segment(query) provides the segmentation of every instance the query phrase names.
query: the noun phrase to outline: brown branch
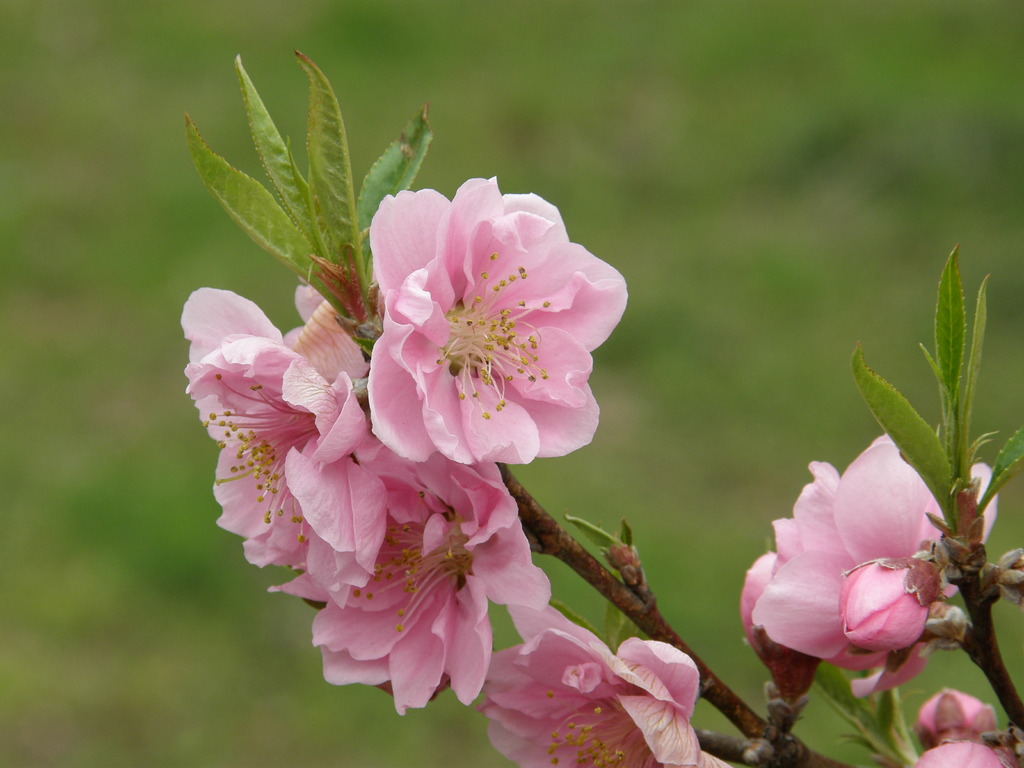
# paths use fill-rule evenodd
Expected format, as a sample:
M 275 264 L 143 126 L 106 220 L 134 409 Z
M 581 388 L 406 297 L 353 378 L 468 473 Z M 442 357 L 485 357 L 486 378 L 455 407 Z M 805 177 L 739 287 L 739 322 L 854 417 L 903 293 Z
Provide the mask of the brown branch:
M 743 745 L 746 756 L 722 758 L 772 768 L 850 768 L 845 765 L 813 752 L 792 735 L 781 732 L 756 713 L 714 673 L 671 627 L 657 609 L 654 597 L 646 587 L 638 593 L 619 580 L 556 521 L 552 518 L 512 474 L 506 465 L 499 464 L 503 480 L 518 506 L 520 518 L 534 551 L 553 556 L 565 563 L 614 605 L 650 638 L 670 644 L 690 656 L 699 671 L 701 682 L 701 696 L 722 713 L 749 740 L 770 742 L 772 748 L 764 758 L 751 763 L 751 741 L 744 741 Z M 725 750 L 738 749 L 739 741 L 721 742 Z
M 1002 658 L 992 616 L 992 606 L 999 596 L 998 588 L 993 585 L 986 588 L 982 582 L 981 572 L 973 568 L 964 568 L 963 575 L 952 581 L 957 585 L 964 600 L 971 623 L 961 644 L 970 658 L 984 673 L 1011 723 L 1024 728 L 1024 706 Z M 984 548 L 980 547 L 980 562 L 985 562 Z

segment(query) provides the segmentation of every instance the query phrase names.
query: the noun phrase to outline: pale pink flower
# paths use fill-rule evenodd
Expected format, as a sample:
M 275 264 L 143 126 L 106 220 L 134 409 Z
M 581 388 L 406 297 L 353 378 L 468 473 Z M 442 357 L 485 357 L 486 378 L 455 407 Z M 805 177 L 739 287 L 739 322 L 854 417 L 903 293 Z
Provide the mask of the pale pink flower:
M 590 632 L 574 624 L 550 607 L 542 611 L 512 608 L 511 613 L 524 644 L 495 653 L 480 709 L 490 719 L 489 736 L 496 749 L 523 768 L 549 768 L 553 765 L 621 766 L 625 768 L 656 768 L 660 766 L 700 766 L 706 768 L 727 768 L 727 764 L 701 750 L 690 721 L 699 691 L 699 672 L 689 656 L 666 643 L 630 638 L 621 644 L 616 654 Z
M 369 581 L 357 588 L 340 577 L 330 551 L 323 552 L 311 542 L 307 573 L 300 584 L 315 587 L 312 596 L 327 596 L 327 604 L 314 619 L 313 640 L 322 649 L 325 679 L 333 683 L 388 684 L 400 714 L 410 707 L 422 707 L 448 682 L 461 702 L 469 704 L 480 692 L 491 656 L 492 636 L 487 603 L 541 607 L 550 599 L 550 586 L 544 573 L 532 563 L 529 545 L 518 518 L 516 503 L 505 489 L 496 465 L 463 466 L 436 454 L 421 464 L 398 457 L 378 443 L 378 448 L 361 447 L 358 451 L 361 466 L 381 480 L 386 490 L 387 529 Z
M 848 468 L 842 476 L 829 464 L 816 462 L 809 465 L 815 481 L 805 487 L 795 505 L 793 518 L 774 521 L 777 549 L 772 575 L 751 613 L 753 624 L 762 625 L 770 638 L 778 643 L 848 669 L 862 670 L 885 665 L 889 651 L 901 650 L 922 632 L 927 612 L 909 610 L 899 615 L 899 632 L 886 639 L 883 632 L 872 636 L 877 650 L 871 654 L 856 646 L 846 632 L 852 622 L 856 629 L 867 616 L 882 616 L 894 598 L 890 591 L 882 594 L 864 590 L 855 601 L 841 601 L 845 580 L 861 565 L 881 560 L 910 558 L 941 534 L 930 524 L 927 514 L 942 516 L 937 504 L 918 475 L 902 458 L 889 437 L 877 438 Z M 926 660 L 913 650 L 896 668 L 853 681 L 858 696 L 899 684 L 921 671 Z M 972 469 L 984 489 L 991 471 L 980 463 Z M 994 502 L 986 511 L 986 536 L 996 514 Z
M 915 730 L 923 746 L 928 750 L 946 740 L 978 740 L 982 733 L 996 730 L 997 724 L 994 710 L 991 706 L 972 696 L 952 689 L 944 689 L 925 702 L 919 710 Z
M 364 551 L 379 545 L 383 532 L 382 491 L 374 509 L 374 494 L 368 489 L 362 515 L 377 522 L 378 534 L 356 535 L 374 526 L 355 520 L 356 510 L 318 506 L 314 492 L 297 490 L 295 476 L 304 490 L 321 483 L 366 485 L 363 471 L 350 460 L 351 451 L 368 433 L 365 417 L 352 392 L 351 375 L 365 375 L 367 369 L 355 344 L 336 326 L 325 325 L 323 310 L 307 312 L 307 324 L 288 335 L 291 345 L 255 304 L 231 292 L 204 288 L 193 293 L 183 309 L 182 326 L 191 344 L 187 391 L 194 399 L 209 431 L 221 448 L 214 492 L 224 511 L 217 524 L 246 538 L 246 557 L 255 564 L 302 566 L 312 531 L 309 518 L 332 517 L 334 545 L 354 551 L 362 548 L 362 560 L 375 556 Z M 309 308 L 308 296 L 302 290 L 297 297 Z M 303 504 L 303 492 L 311 501 Z
M 970 742 L 948 742 L 924 752 L 915 764 L 913 768 L 1013 768 L 1017 767 L 1017 761 L 1008 755 L 999 756 L 996 751 L 982 744 Z
M 495 180 L 474 179 L 462 184 L 452 201 L 435 191 L 402 192 L 384 199 L 369 229 L 376 276 L 383 305 L 383 333 L 375 345 L 368 386 L 374 433 L 397 454 L 420 462 L 436 451 L 460 463 L 491 461 L 526 463 L 539 456 L 562 456 L 590 442 L 598 422 L 598 407 L 588 384 L 592 364 L 591 351 L 606 339 L 621 317 L 626 301 L 626 286 L 619 272 L 569 240 L 557 209 L 535 195 L 501 195 Z

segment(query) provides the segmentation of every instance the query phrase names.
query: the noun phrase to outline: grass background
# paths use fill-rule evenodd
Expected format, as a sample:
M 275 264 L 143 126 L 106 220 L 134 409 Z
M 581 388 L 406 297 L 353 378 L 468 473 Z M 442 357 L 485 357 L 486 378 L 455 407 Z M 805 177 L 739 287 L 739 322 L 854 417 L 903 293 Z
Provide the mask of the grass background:
M 934 290 L 944 258 L 958 241 L 969 294 L 991 272 L 989 335 L 976 430 L 1010 432 L 1023 420 L 1024 72 L 1024 19 L 1016 2 L 741 0 L 705 2 L 235 2 L 211 0 L 139 5 L 113 0 L 6 0 L 0 7 L 0 319 L 4 523 L 0 556 L 0 766 L 340 766 L 360 768 L 508 765 L 487 746 L 484 721 L 448 696 L 401 719 L 379 691 L 324 684 L 317 651 L 309 647 L 309 608 L 264 589 L 281 577 L 246 565 L 237 539 L 213 526 L 219 511 L 210 493 L 215 453 L 183 391 L 186 348 L 178 323 L 182 302 L 199 285 L 229 288 L 258 301 L 281 327 L 292 327 L 291 276 L 247 240 L 203 189 L 185 150 L 182 113 L 188 109 L 211 145 L 238 166 L 257 173 L 231 60 L 239 52 L 281 129 L 302 146 L 306 86 L 290 50 L 309 54 L 330 77 L 342 102 L 358 177 L 423 102 L 429 101 L 436 140 L 417 184 L 450 194 L 468 177 L 497 175 L 504 191 L 534 191 L 559 205 L 572 237 L 621 270 L 630 285 L 631 303 L 617 332 L 599 352 L 592 382 L 605 416 L 593 446 L 522 469 L 519 475 L 553 513 L 570 512 L 613 525 L 628 515 L 664 612 L 712 668 L 755 703 L 765 675 L 743 645 L 736 605 L 744 570 L 769 544 L 771 519 L 788 515 L 813 459 L 845 467 L 878 431 L 854 389 L 847 361 L 858 340 L 872 364 L 936 419 L 935 385 L 915 345 L 929 339 Z M 984 694 L 981 676 L 957 655 L 945 654 L 904 691 L 909 712 L 944 683 Z M 847 760 L 868 763 L 866 754 L 840 740 L 845 728 L 815 699 L 797 732 L 815 747 Z M 993 555 L 1022 544 L 1021 490 L 1011 485 L 1002 496 Z M 1023 672 L 1021 619 L 1015 608 L 999 605 L 1005 652 L 1019 680 Z M 556 563 L 547 567 L 560 593 L 596 620 L 602 607 Z M 699 724 L 728 728 L 702 705 Z

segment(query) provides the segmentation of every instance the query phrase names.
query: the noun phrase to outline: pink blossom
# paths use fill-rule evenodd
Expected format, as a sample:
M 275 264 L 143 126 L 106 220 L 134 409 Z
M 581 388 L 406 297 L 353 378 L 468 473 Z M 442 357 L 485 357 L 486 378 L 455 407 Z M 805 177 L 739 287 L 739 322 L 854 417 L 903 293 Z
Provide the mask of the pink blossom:
M 991 706 L 972 696 L 952 689 L 944 689 L 924 703 L 919 711 L 915 729 L 922 744 L 927 750 L 946 740 L 977 740 L 982 733 L 996 730 L 997 724 L 994 711 Z
M 246 538 L 245 549 L 248 560 L 259 565 L 303 566 L 310 537 L 316 535 L 309 519 L 333 518 L 333 545 L 367 559 L 383 537 L 383 495 L 366 488 L 359 522 L 354 508 L 317 506 L 316 494 L 306 490 L 319 484 L 368 486 L 365 472 L 350 460 L 351 451 L 368 433 L 365 416 L 352 393 L 351 375 L 366 375 L 366 366 L 354 343 L 336 326 L 325 325 L 323 310 L 309 311 L 306 325 L 288 335 L 294 349 L 255 304 L 231 292 L 205 288 L 192 293 L 181 316 L 185 336 L 191 341 L 187 391 L 194 399 L 210 433 L 221 448 L 214 492 L 223 509 L 219 525 Z M 297 297 L 309 306 L 308 296 L 301 290 Z
M 665 643 L 629 638 L 621 644 L 616 655 L 591 632 L 571 623 L 551 607 L 541 611 L 514 608 L 510 611 L 524 644 L 495 653 L 480 709 L 490 719 L 489 736 L 496 749 L 523 768 L 549 768 L 554 765 L 628 766 L 632 768 L 656 768 L 660 766 L 700 766 L 708 768 L 728 768 L 725 763 L 701 751 L 690 721 L 699 690 L 699 673 L 689 656 Z
M 898 650 L 912 645 L 921 637 L 928 615 L 929 605 L 940 596 L 940 577 L 937 567 L 932 563 L 913 558 L 891 559 L 882 558 L 859 566 L 846 574 L 840 596 L 840 608 L 846 637 L 854 646 L 874 651 Z
M 752 621 L 764 628 L 770 638 L 780 644 L 849 669 L 861 670 L 886 665 L 888 654 L 915 634 L 917 627 L 901 622 L 900 631 L 887 640 L 882 633 L 874 635 L 877 651 L 868 654 L 853 644 L 845 632 L 852 623 L 855 634 L 866 617 L 883 615 L 885 606 L 893 601 L 891 591 L 878 594 L 865 589 L 853 600 L 841 601 L 846 575 L 863 564 L 884 559 L 911 558 L 929 540 L 939 539 L 940 533 L 930 524 L 927 514 L 940 515 L 939 507 L 918 475 L 901 457 L 891 439 L 883 435 L 858 457 L 841 476 L 830 464 L 816 462 L 809 465 L 815 481 L 804 488 L 795 505 L 793 518 L 774 521 L 777 555 L 770 579 L 752 611 Z M 854 681 L 854 691 L 861 695 L 897 685 L 919 672 L 926 662 L 916 650 L 893 658 L 888 670 Z M 982 464 L 972 469 L 985 488 L 991 471 Z M 994 502 L 986 511 L 986 535 L 997 511 Z M 924 623 L 919 612 L 914 620 Z
M 383 332 L 375 346 L 368 386 L 374 433 L 397 454 L 420 462 L 436 451 L 460 463 L 491 461 L 526 463 L 538 456 L 562 456 L 590 442 L 598 423 L 598 408 L 588 384 L 592 364 L 591 351 L 607 338 L 625 309 L 626 289 L 621 274 L 569 239 L 557 209 L 535 195 L 501 195 L 495 180 L 473 179 L 463 184 L 451 201 L 435 191 L 402 192 L 383 201 L 370 227 L 375 274 L 383 302 Z
M 336 684 L 361 683 L 390 686 L 398 712 L 425 705 L 448 682 L 461 702 L 469 704 L 480 692 L 491 656 L 492 636 L 487 603 L 544 607 L 550 597 L 550 586 L 544 573 L 532 563 L 529 545 L 518 519 L 516 503 L 509 494 L 495 465 L 468 466 L 455 463 L 436 453 L 422 464 L 402 459 L 377 443 L 377 448 L 366 445 L 358 450 L 360 466 L 380 479 L 386 491 L 387 516 L 385 537 L 372 568 L 373 576 L 360 588 L 340 573 L 332 549 L 311 541 L 307 573 L 294 588 L 311 589 L 306 595 L 328 600 L 312 624 L 314 644 L 321 647 L 326 680 Z
M 915 764 L 913 768 L 1008 768 L 1017 764 L 1008 756 L 1001 758 L 993 749 L 981 744 L 970 742 L 948 742 L 924 752 Z

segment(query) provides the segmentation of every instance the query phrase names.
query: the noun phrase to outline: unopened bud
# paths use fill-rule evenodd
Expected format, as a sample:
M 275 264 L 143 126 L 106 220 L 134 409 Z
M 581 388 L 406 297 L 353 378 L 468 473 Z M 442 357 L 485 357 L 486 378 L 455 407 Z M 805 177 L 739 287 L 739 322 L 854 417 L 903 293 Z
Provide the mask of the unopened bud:
M 953 650 L 959 647 L 965 637 L 968 623 L 965 613 L 959 607 L 937 602 L 930 605 L 928 618 L 925 624 L 925 630 L 929 649 Z
M 1024 549 L 1015 549 L 1002 556 L 999 561 L 998 566 L 994 568 L 994 582 L 998 587 L 1002 597 L 1019 606 L 1024 607 Z
M 856 646 L 873 651 L 890 651 L 910 647 L 919 639 L 925 627 L 930 604 L 940 596 L 939 571 L 933 563 L 913 558 L 883 559 L 866 563 L 847 573 L 840 597 L 840 610 L 847 638 Z
M 915 730 L 923 745 L 927 750 L 947 740 L 979 741 L 982 733 L 995 730 L 997 726 L 995 714 L 993 708 L 976 698 L 952 689 L 945 689 L 925 702 L 919 711 Z
M 1005 554 L 999 559 L 998 564 L 1000 568 L 1005 569 L 1021 570 L 1024 569 L 1024 549 L 1019 548 L 1010 551 Z

